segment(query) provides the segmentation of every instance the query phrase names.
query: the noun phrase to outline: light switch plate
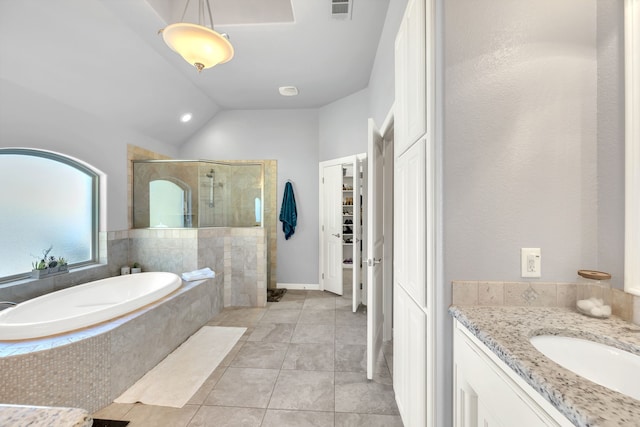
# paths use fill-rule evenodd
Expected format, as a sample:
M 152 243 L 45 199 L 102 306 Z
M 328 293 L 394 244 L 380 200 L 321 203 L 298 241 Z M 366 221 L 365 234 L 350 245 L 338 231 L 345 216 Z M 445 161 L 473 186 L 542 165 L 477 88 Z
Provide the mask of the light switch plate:
M 541 278 L 541 252 L 540 248 L 521 248 L 521 277 L 526 278 Z

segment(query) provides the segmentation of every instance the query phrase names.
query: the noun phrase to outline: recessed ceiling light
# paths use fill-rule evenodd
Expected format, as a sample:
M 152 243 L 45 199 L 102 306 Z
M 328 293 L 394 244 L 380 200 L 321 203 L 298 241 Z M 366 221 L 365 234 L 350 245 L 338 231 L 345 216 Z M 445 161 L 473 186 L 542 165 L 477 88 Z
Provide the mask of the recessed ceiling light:
M 283 96 L 295 96 L 299 94 L 297 87 L 293 86 L 284 86 L 279 88 L 279 93 Z
M 192 114 L 190 113 L 185 113 L 180 117 L 180 121 L 183 123 L 185 123 L 189 122 L 192 118 Z

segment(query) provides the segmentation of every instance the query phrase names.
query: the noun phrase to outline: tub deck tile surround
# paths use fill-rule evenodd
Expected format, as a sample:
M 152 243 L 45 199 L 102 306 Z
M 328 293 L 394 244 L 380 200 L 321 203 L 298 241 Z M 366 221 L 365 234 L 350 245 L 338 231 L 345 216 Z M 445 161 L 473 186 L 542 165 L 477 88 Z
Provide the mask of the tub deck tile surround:
M 75 408 L 26 406 L 16 405 L 8 405 L 0 404 L 0 425 L 4 426 L 21 427 L 46 427 L 57 426 L 80 427 L 91 427 L 93 423 L 92 418 L 86 410 Z
M 207 322 L 214 315 L 222 310 L 222 297 L 223 287 L 220 277 L 214 279 L 182 283 L 183 287 L 161 300 L 112 321 L 53 337 L 0 343 L 0 402 L 15 404 L 80 407 L 93 411 L 106 405 L 119 395 Z
M 629 330 L 631 324 L 615 316 L 608 319 L 594 319 L 580 314 L 571 309 L 559 307 L 469 306 L 451 306 L 449 312 L 494 353 L 578 427 L 599 426 L 636 426 L 640 421 L 640 401 L 591 382 L 558 365 L 536 350 L 529 340 L 532 335 L 562 335 L 586 339 L 617 347 L 640 355 L 640 335 Z

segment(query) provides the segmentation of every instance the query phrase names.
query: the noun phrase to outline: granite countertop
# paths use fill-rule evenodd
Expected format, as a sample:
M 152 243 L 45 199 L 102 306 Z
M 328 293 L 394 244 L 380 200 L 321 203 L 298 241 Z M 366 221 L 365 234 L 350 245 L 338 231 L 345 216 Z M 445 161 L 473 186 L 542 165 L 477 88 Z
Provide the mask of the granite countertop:
M 585 316 L 566 308 L 524 307 L 451 306 L 449 312 L 493 352 L 574 424 L 581 427 L 640 426 L 640 401 L 594 383 L 562 367 L 542 354 L 530 343 L 529 338 L 538 335 L 559 335 L 587 339 L 616 347 L 640 355 L 640 332 L 640 327 L 613 316 L 607 319 L 596 319 Z M 640 372 L 629 372 L 629 381 L 640 382 Z
M 86 410 L 75 408 L 30 406 L 0 404 L 0 425 L 4 426 L 21 427 L 50 427 L 54 426 L 59 427 L 91 427 L 94 422 Z

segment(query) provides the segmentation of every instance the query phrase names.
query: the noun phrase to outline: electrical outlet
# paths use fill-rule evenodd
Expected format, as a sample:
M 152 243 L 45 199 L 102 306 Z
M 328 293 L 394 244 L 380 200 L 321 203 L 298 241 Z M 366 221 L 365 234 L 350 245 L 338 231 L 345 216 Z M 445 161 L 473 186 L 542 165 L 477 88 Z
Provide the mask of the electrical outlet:
M 521 277 L 526 278 L 541 278 L 541 252 L 540 248 L 521 248 Z

